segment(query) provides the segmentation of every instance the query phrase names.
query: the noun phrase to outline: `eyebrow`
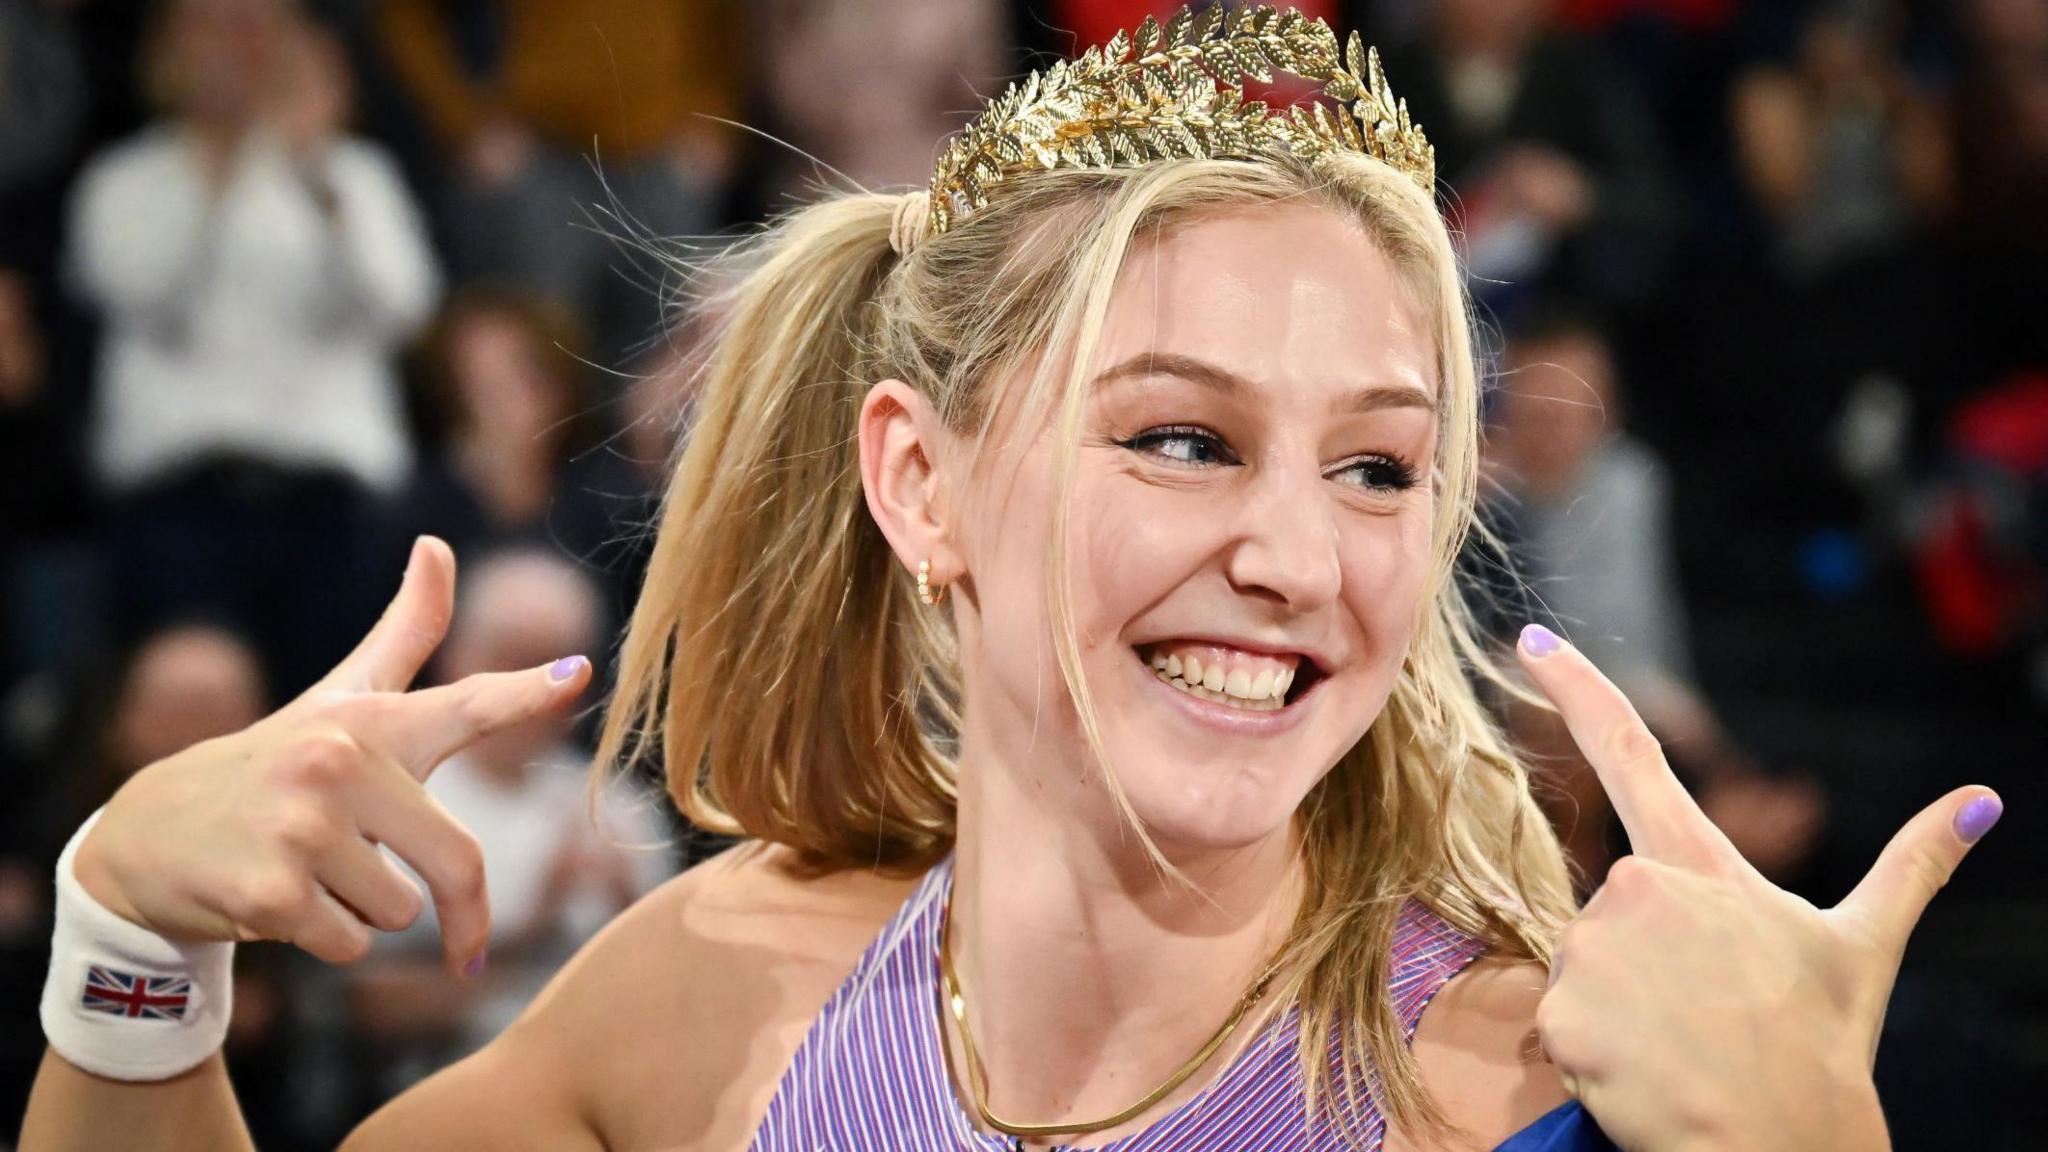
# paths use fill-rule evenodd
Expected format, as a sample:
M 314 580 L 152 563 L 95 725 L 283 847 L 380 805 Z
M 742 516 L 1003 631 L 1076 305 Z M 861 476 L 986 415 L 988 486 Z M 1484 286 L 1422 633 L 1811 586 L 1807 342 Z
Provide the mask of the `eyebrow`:
M 1226 369 L 1198 358 L 1177 354 L 1139 353 L 1097 375 L 1094 385 L 1099 388 L 1124 380 L 1149 376 L 1172 376 L 1233 398 L 1242 398 L 1256 389 L 1248 380 Z M 1393 408 L 1418 408 L 1435 412 L 1435 400 L 1423 389 L 1402 385 L 1376 385 L 1350 392 L 1333 406 L 1337 412 L 1359 414 Z

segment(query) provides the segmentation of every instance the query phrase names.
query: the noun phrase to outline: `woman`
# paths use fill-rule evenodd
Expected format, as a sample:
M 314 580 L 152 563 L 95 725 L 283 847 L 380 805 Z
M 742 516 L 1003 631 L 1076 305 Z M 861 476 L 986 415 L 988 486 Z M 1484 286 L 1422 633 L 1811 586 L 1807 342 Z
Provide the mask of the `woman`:
M 183 616 L 210 615 L 232 621 L 249 633 L 278 681 L 295 691 L 318 679 L 375 613 L 380 591 L 371 558 L 396 555 L 385 526 L 387 502 L 402 491 L 414 461 L 392 358 L 432 314 L 439 283 L 423 223 L 391 157 L 347 132 L 354 92 L 341 46 L 288 0 L 170 0 L 160 6 L 145 65 L 164 119 L 92 159 L 80 176 L 72 205 L 68 259 L 79 291 L 105 321 L 91 434 L 96 479 L 111 499 L 114 570 L 153 573 L 149 580 L 116 579 L 114 604 L 128 638 Z
M 498 286 L 472 285 L 455 291 L 426 342 L 421 359 L 423 391 L 447 436 L 441 448 L 424 459 L 403 501 L 414 534 L 435 535 L 468 558 L 502 546 L 528 545 L 555 550 L 602 578 L 604 590 L 602 634 L 610 635 L 629 609 L 634 589 L 630 542 L 652 503 L 646 480 L 620 453 L 602 442 L 597 391 L 584 371 L 583 336 L 571 313 L 545 298 Z
M 1574 650 L 1533 629 L 1522 660 L 1582 741 L 1641 852 L 1573 922 L 1561 854 L 1463 673 L 1480 666 L 1449 571 L 1472 506 L 1477 396 L 1456 263 L 1429 193 L 1428 152 L 1363 54 L 1295 16 L 1210 14 L 1140 34 L 1006 95 L 946 153 L 929 197 L 846 196 L 800 212 L 768 233 L 734 292 L 628 640 L 600 758 L 630 762 L 659 745 L 677 801 L 695 822 L 755 839 L 645 898 L 590 945 L 504 1037 L 373 1116 L 349 1148 L 1360 1148 L 1600 1146 L 1573 1093 L 1625 1147 L 1875 1147 L 1885 1141 L 1868 1074 L 1877 1025 L 1907 929 L 1986 819 L 1950 825 L 1972 793 L 1927 810 L 1845 906 L 1823 914 L 1756 878 L 1689 804 L 1626 703 Z M 412 861 L 434 893 L 450 967 L 476 973 L 489 922 L 472 839 L 422 800 L 416 779 L 480 733 L 568 702 L 589 677 L 583 660 L 403 694 L 446 625 L 452 557 L 423 542 L 388 616 L 322 686 L 237 738 L 145 771 L 73 842 L 72 905 L 112 923 L 59 936 L 44 1020 L 53 1037 L 22 1147 L 244 1147 L 223 1068 L 200 1044 L 151 1044 L 120 1020 L 118 1052 L 74 1024 L 64 976 L 107 949 L 269 937 L 342 962 L 420 911 L 419 892 L 387 874 L 371 840 Z M 1270 117 L 1203 72 L 1259 64 L 1270 34 L 1298 70 L 1376 115 L 1354 128 Z M 180 946 L 185 972 L 218 960 L 203 944 Z M 1060 153 L 1095 126 L 1102 154 Z

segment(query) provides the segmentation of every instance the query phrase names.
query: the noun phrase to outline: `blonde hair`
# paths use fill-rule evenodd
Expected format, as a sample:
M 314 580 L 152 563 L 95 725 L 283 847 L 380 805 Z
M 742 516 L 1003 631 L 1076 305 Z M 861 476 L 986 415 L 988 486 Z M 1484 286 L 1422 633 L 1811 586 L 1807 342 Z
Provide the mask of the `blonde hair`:
M 918 388 L 953 430 L 985 435 L 997 409 L 1058 415 L 1065 433 L 1059 483 L 1068 484 L 1089 365 L 1117 275 L 1134 243 L 1201 214 L 1284 200 L 1321 204 L 1354 220 L 1387 257 L 1433 338 L 1441 409 L 1430 577 L 1415 635 L 1389 700 L 1362 740 L 1312 789 L 1299 813 L 1306 894 L 1286 949 L 1312 1109 L 1333 1084 L 1328 1043 L 1342 1046 L 1332 1119 L 1349 1128 L 1360 1084 L 1397 1123 L 1437 1130 L 1443 1117 L 1422 1089 L 1387 987 L 1396 915 L 1411 897 L 1506 955 L 1544 960 L 1574 903 L 1559 844 L 1530 795 L 1528 774 L 1479 700 L 1474 679 L 1507 686 L 1476 635 L 1453 568 L 1472 522 L 1477 475 L 1478 383 L 1462 275 L 1436 205 L 1406 175 L 1372 158 L 1338 153 L 1311 163 L 1278 152 L 1252 160 L 1179 160 L 1122 171 L 1044 171 L 1008 182 L 987 206 L 900 258 L 889 244 L 896 196 L 843 195 L 792 213 L 744 248 L 739 275 L 722 294 L 698 420 L 672 479 L 646 583 L 624 643 L 618 690 L 602 734 L 598 764 L 629 765 L 660 752 L 676 804 L 699 827 L 786 845 L 814 868 L 929 868 L 954 842 L 959 682 L 946 614 L 919 606 L 911 579 L 867 515 L 859 472 L 856 414 L 870 384 L 893 376 Z M 1049 553 L 1059 662 L 1089 740 L 1121 805 L 1080 665 L 1063 551 L 1065 498 Z M 1001 397 L 995 386 L 1036 355 L 1041 367 Z

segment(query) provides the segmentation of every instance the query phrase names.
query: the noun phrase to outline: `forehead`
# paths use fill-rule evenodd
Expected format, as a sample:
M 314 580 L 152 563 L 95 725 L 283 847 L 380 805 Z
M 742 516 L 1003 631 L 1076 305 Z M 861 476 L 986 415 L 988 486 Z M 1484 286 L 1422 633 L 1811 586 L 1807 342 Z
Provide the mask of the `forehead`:
M 1405 385 L 1436 394 L 1430 339 L 1392 266 L 1357 224 L 1322 206 L 1269 204 L 1203 216 L 1176 226 L 1155 241 L 1134 248 L 1119 279 L 1106 316 L 1100 360 L 1110 365 L 1151 349 L 1201 359 L 1266 387 L 1347 391 L 1363 385 Z

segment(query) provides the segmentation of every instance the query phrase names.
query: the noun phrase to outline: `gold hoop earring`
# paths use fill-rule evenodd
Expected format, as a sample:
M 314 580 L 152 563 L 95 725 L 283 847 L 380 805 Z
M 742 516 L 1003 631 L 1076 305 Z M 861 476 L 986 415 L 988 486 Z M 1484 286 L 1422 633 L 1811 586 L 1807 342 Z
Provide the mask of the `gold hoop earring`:
M 934 588 L 930 581 L 931 564 L 929 559 L 920 561 L 917 574 L 917 588 L 920 601 L 927 605 L 936 605 L 943 600 L 945 593 L 945 585 L 940 585 Z

